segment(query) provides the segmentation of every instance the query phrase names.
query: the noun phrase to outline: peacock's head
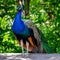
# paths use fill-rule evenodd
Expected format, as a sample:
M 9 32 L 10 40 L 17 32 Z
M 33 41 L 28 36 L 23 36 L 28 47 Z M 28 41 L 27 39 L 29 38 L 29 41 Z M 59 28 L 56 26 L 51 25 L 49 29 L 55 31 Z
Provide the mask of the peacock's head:
M 17 10 L 20 11 L 24 10 L 23 9 L 23 7 L 24 6 L 21 5 L 17 6 Z

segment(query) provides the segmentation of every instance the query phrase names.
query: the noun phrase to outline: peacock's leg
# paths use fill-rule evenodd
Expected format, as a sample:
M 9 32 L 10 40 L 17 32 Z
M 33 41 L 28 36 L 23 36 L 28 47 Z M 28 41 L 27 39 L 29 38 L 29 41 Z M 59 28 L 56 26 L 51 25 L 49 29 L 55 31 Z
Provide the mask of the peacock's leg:
M 28 54 L 29 44 L 26 40 L 26 52 L 25 57 L 28 57 Z
M 29 44 L 26 40 L 27 51 L 27 56 L 28 54 L 28 52 Z
M 24 56 L 24 50 L 23 45 L 23 41 L 21 39 L 21 41 L 22 53 Z

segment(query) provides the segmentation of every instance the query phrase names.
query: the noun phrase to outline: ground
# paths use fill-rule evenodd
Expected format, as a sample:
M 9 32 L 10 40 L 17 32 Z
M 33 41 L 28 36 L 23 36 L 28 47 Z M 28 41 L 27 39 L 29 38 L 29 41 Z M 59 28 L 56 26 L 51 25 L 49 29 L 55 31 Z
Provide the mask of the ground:
M 37 53 L 33 54 L 28 54 L 28 56 L 26 55 L 24 56 L 20 54 L 22 53 L 3 53 L 1 54 L 0 52 L 0 60 L 60 60 L 60 54 L 35 54 Z

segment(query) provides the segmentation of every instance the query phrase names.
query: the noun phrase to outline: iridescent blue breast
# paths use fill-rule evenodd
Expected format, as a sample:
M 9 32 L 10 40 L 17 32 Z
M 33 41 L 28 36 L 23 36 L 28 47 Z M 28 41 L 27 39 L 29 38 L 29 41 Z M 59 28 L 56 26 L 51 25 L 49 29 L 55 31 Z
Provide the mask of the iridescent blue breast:
M 16 15 L 16 16 L 13 23 L 12 28 L 13 32 L 17 34 L 25 34 L 29 35 L 29 31 L 27 27 L 24 23 L 21 18 L 21 11 L 19 11 Z

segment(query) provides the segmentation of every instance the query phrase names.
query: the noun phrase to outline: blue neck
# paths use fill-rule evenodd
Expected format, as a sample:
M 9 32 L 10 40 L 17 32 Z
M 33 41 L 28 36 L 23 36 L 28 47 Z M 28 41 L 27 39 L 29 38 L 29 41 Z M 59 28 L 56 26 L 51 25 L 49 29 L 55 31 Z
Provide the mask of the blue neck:
M 21 13 L 21 11 L 17 11 L 19 12 L 17 13 L 15 19 L 13 23 L 12 29 L 14 33 L 21 34 L 25 31 L 26 27 L 24 23 L 21 18 L 22 11 Z
M 17 20 L 21 20 L 21 18 L 22 12 L 20 11 L 18 11 L 15 18 Z

